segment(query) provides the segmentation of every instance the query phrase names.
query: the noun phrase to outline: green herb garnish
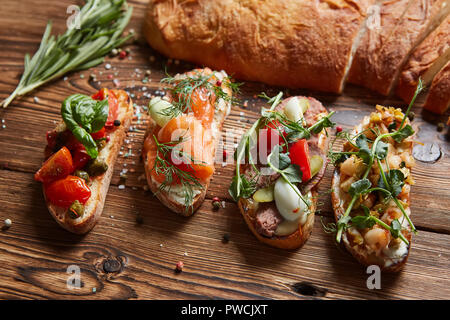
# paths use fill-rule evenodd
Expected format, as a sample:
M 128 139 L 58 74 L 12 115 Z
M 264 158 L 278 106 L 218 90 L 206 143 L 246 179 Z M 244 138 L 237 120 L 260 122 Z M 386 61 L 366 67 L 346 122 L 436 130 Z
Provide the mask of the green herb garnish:
M 132 7 L 128 7 L 125 0 L 88 0 L 79 13 L 80 21 L 80 28 L 67 29 L 63 35 L 50 36 L 52 25 L 51 20 L 47 25 L 38 50 L 31 59 L 29 54 L 25 54 L 24 71 L 17 87 L 9 97 L 0 103 L 3 107 L 7 107 L 15 97 L 23 95 L 44 84 L 69 72 L 91 68 L 103 62 L 105 55 L 131 38 L 132 34 L 122 38 L 120 37 L 132 14 Z
M 237 104 L 238 102 L 234 95 L 230 95 L 222 89 L 221 84 L 211 82 L 212 77 L 214 77 L 214 72 L 208 75 L 206 75 L 199 71 L 195 71 L 193 75 L 177 78 L 179 77 L 173 77 L 167 74 L 167 77 L 162 79 L 160 83 L 166 83 L 171 85 L 170 91 L 173 98 L 172 106 L 163 110 L 162 115 L 174 118 L 183 113 L 186 113 L 192 110 L 192 97 L 194 92 L 198 89 L 202 88 L 206 90 L 208 94 L 208 98 L 210 98 L 211 93 L 214 93 L 216 100 L 222 99 L 228 103 Z M 225 83 L 235 94 L 239 92 L 239 87 L 241 83 L 232 82 L 231 77 L 227 77 L 219 82 Z
M 98 148 L 97 144 L 90 134 L 98 131 L 103 128 L 107 120 L 109 112 L 109 107 L 107 98 L 101 101 L 95 100 L 88 96 L 81 94 L 75 94 L 68 97 L 62 102 L 61 113 L 63 120 L 76 139 L 84 145 L 89 156 L 94 160 L 98 155 Z

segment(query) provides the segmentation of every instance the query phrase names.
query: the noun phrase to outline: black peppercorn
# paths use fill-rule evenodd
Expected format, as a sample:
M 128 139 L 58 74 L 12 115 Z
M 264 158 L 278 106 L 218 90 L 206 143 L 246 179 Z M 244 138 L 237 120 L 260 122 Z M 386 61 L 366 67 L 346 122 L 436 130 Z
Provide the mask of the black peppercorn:
M 114 120 L 114 126 L 120 126 L 121 125 L 121 121 L 119 119 L 115 119 L 117 120 Z
M 226 232 L 223 236 L 222 242 L 224 243 L 228 243 L 230 239 L 230 235 L 227 233 Z
M 437 127 L 437 131 L 439 132 L 443 131 L 445 126 L 444 123 L 440 122 L 441 123 L 438 123 Z

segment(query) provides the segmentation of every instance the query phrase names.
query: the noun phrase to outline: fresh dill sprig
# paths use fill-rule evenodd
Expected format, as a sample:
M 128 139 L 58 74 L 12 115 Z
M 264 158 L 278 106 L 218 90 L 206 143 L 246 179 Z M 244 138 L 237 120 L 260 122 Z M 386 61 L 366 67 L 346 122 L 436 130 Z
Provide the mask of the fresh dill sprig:
M 120 38 L 121 34 L 131 18 L 132 8 L 128 6 L 126 0 L 87 0 L 85 5 L 81 9 L 79 13 L 80 21 L 79 28 L 67 29 L 65 33 L 56 37 L 51 35 L 52 21 L 48 22 L 38 50 L 31 59 L 29 54 L 25 54 L 24 71 L 18 85 L 9 97 L 0 103 L 3 107 L 7 107 L 15 97 L 22 96 L 36 88 L 69 72 L 87 69 L 102 63 L 105 55 L 131 38 L 133 34 Z
M 186 212 L 190 209 L 192 210 L 192 205 L 194 198 L 194 192 L 193 188 L 203 189 L 204 188 L 195 175 L 190 172 L 182 170 L 169 161 L 173 151 L 176 152 L 178 157 L 192 163 L 195 161 L 188 155 L 180 150 L 177 150 L 177 146 L 185 140 L 182 136 L 179 140 L 165 143 L 162 143 L 158 141 L 155 135 L 152 136 L 156 144 L 157 149 L 154 167 L 156 174 L 162 174 L 165 176 L 165 180 L 160 184 L 159 189 L 161 191 L 169 191 L 174 181 L 174 176 L 178 179 L 182 186 L 185 194 L 184 202 Z M 193 169 L 191 165 L 187 164 L 189 168 Z
M 167 77 L 162 79 L 160 83 L 166 83 L 171 85 L 170 91 L 173 97 L 172 106 L 163 110 L 162 115 L 174 118 L 183 113 L 186 113 L 192 110 L 192 96 L 197 89 L 206 89 L 208 99 L 212 99 L 212 93 L 214 93 L 216 101 L 222 99 L 227 103 L 238 104 L 238 101 L 235 95 L 230 95 L 222 89 L 221 84 L 225 83 L 231 90 L 235 94 L 239 92 L 239 87 L 241 83 L 232 82 L 231 77 L 227 77 L 220 81 L 220 83 L 211 81 L 215 74 L 213 73 L 206 75 L 199 71 L 195 71 L 192 76 L 178 77 L 173 77 L 167 74 Z

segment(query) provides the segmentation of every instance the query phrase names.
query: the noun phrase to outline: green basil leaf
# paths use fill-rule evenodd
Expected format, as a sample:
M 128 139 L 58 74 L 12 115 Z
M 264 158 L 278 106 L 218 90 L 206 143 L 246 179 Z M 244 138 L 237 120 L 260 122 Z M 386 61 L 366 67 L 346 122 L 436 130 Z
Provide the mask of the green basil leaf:
M 392 137 L 395 141 L 399 143 L 401 142 L 408 137 L 414 134 L 414 130 L 413 129 L 410 125 L 406 125 L 395 133 L 395 134 L 392 135 Z
M 73 133 L 74 137 L 84 145 L 89 156 L 93 159 L 98 156 L 98 150 L 97 145 L 89 132 L 97 132 L 105 125 L 109 112 L 109 108 L 107 100 L 97 101 L 88 96 L 80 94 L 75 94 L 66 98 L 63 102 L 61 108 L 61 115 L 68 129 Z
M 363 160 L 363 163 L 368 164 L 366 165 L 370 164 L 371 159 L 371 155 L 370 150 L 364 149 L 360 149 L 356 155 Z
M 301 171 L 299 166 L 295 164 L 290 164 L 288 167 L 283 170 L 282 171 L 282 172 L 289 181 L 290 182 L 294 184 L 295 183 L 301 183 L 302 181 L 302 171 Z
M 363 193 L 364 191 L 368 190 L 371 186 L 371 182 L 366 178 L 365 178 L 352 183 L 349 189 L 349 194 L 353 196 L 359 195 Z
M 370 149 L 368 144 L 367 137 L 363 134 L 361 134 L 356 138 L 355 143 L 360 150 L 366 150 L 370 151 Z

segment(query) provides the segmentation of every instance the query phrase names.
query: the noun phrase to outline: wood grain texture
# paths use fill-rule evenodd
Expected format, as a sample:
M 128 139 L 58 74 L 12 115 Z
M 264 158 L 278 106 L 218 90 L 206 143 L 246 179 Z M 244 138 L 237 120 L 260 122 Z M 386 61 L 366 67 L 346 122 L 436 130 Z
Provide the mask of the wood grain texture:
M 403 299 L 450 299 L 450 220 L 448 212 L 450 205 L 450 147 L 448 132 L 436 132 L 436 123 L 444 120 L 414 107 L 418 142 L 438 144 L 442 154 L 436 163 L 418 163 L 414 170 L 416 184 L 412 189 L 412 217 L 420 232 L 414 237 L 412 251 L 405 269 L 399 275 L 382 275 L 382 290 L 368 290 L 366 286 L 367 273 L 345 251 L 341 251 L 334 245 L 332 237 L 323 232 L 318 216 L 311 238 L 301 250 L 287 252 L 268 247 L 258 242 L 249 231 L 227 191 L 235 166 L 216 163 L 216 174 L 211 182 L 206 201 L 193 217 L 186 219 L 171 213 L 144 189 L 143 166 L 139 158 L 146 122 L 144 115 L 136 119 L 117 163 L 102 218 L 87 236 L 75 236 L 59 228 L 46 209 L 39 184 L 33 181 L 33 174 L 42 164 L 46 130 L 52 129 L 58 120 L 61 101 L 74 92 L 90 94 L 102 86 L 113 86 L 111 75 L 120 81 L 120 87 L 135 95 L 134 100 L 140 108 L 148 103 L 147 92 L 154 94 L 160 89 L 159 81 L 164 75 L 165 66 L 170 74 L 191 69 L 192 65 L 167 61 L 139 40 L 130 45 L 131 59 L 106 58 L 113 68 L 109 71 L 102 65 L 87 71 L 69 75 L 67 80 L 55 81 L 24 97 L 18 99 L 0 113 L 6 127 L 0 129 L 0 221 L 9 218 L 14 222 L 10 229 L 0 231 L 0 260 L 4 266 L 0 278 L 0 299 L 83 299 L 87 298 L 154 299 L 207 299 L 211 298 L 274 299 L 306 299 L 311 297 L 297 292 L 292 288 L 295 283 L 308 282 L 326 291 L 324 298 Z M 4 11 L 0 20 L 0 99 L 4 99 L 15 88 L 23 68 L 23 55 L 36 50 L 47 20 L 52 18 L 56 30 L 64 30 L 67 9 L 71 1 L 51 1 L 55 5 L 41 6 L 38 0 L 18 1 L 6 0 L 2 6 Z M 405 106 L 398 98 L 382 98 L 362 88 L 348 86 L 343 95 L 339 96 L 303 90 L 285 90 L 286 95 L 311 95 L 320 100 L 328 109 L 337 111 L 334 121 L 348 129 L 373 110 L 375 104 Z M 245 106 L 235 106 L 224 125 L 224 130 L 234 130 L 235 142 L 257 117 L 264 102 L 255 96 L 262 91 L 272 96 L 281 89 L 254 83 L 246 83 L 239 97 Z M 331 171 L 330 166 L 320 187 L 321 216 L 327 221 L 331 221 L 330 189 Z M 72 291 L 66 287 L 67 269 L 71 264 L 81 267 L 82 289 Z M 130 28 L 140 31 L 146 0 L 130 1 L 135 8 Z M 215 195 L 227 201 L 225 208 L 214 212 L 210 201 Z M 175 263 L 180 260 L 185 263 L 185 272 L 174 274 Z M 150 83 L 142 83 L 146 70 L 151 70 Z M 226 244 L 221 241 L 225 233 L 230 234 L 230 242 Z M 128 169 L 126 181 L 119 176 L 122 169 Z M 233 142 L 227 146 L 228 156 L 232 157 Z M 88 80 L 91 73 L 96 75 L 97 81 Z M 118 190 L 119 183 L 127 186 L 125 190 Z M 144 223 L 135 222 L 138 215 Z M 221 145 L 217 154 L 223 154 Z

